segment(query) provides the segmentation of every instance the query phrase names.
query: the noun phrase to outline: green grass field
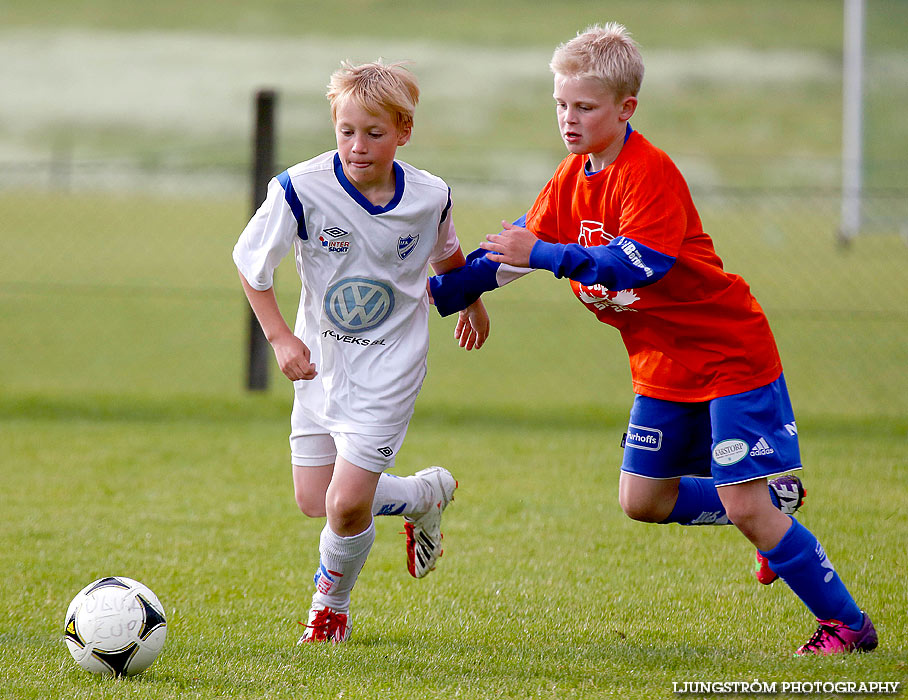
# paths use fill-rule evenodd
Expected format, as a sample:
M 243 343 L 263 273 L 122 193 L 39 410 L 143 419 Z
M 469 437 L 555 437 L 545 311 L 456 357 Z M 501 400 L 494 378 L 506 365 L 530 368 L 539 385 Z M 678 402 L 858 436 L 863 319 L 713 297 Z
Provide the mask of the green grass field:
M 234 698 L 401 697 L 523 698 L 672 697 L 672 682 L 712 680 L 764 682 L 906 680 L 906 645 L 904 425 L 893 421 L 805 421 L 801 426 L 810 497 L 801 520 L 819 535 L 842 576 L 877 623 L 882 647 L 872 655 L 838 659 L 793 659 L 790 652 L 812 632 L 811 618 L 783 585 L 763 588 L 749 574 L 751 549 L 731 528 L 691 529 L 634 524 L 621 515 L 615 497 L 623 416 L 591 406 L 548 408 L 545 401 L 491 410 L 475 403 L 421 404 L 396 470 L 403 474 L 439 461 L 454 469 L 462 484 L 446 517 L 446 552 L 436 572 L 420 582 L 408 577 L 397 519 L 379 519 L 376 545 L 354 595 L 354 639 L 342 648 L 294 647 L 310 593 L 320 522 L 305 519 L 294 511 L 284 444 L 286 403 L 273 397 L 237 400 L 96 398 L 1 402 L 5 525 L 0 536 L 0 641 L 5 649 L 0 678 L 4 698 Z M 168 641 L 161 657 L 147 674 L 124 682 L 93 677 L 72 665 L 60 637 L 68 599 L 90 580 L 108 574 L 130 575 L 153 587 L 169 615 Z
M 29 210 L 45 245 L 10 240 L 0 293 L 4 343 L 0 344 L 0 444 L 4 445 L 0 601 L 0 639 L 6 651 L 0 682 L 6 697 L 281 698 L 318 697 L 671 697 L 674 681 L 906 680 L 906 633 L 904 466 L 906 439 L 903 325 L 861 315 L 847 291 L 868 286 L 884 314 L 898 314 L 897 275 L 900 259 L 879 260 L 887 241 L 868 237 L 849 258 L 817 239 L 811 264 L 829 280 L 797 292 L 800 303 L 791 309 L 793 269 L 764 274 L 747 260 L 772 254 L 796 267 L 806 263 L 776 239 L 742 235 L 720 242 L 720 251 L 752 280 L 776 327 L 797 409 L 810 497 L 802 519 L 822 540 L 843 577 L 877 622 L 883 645 L 874 655 L 834 660 L 790 659 L 790 652 L 812 632 L 812 620 L 786 588 L 761 588 L 749 573 L 751 549 L 730 527 L 713 530 L 649 526 L 626 520 L 616 503 L 617 468 L 630 393 L 626 358 L 617 335 L 594 321 L 556 280 L 536 274 L 488 298 L 494 334 L 484 350 L 466 354 L 453 345 L 451 320 L 433 319 L 430 370 L 396 473 L 442 462 L 456 473 L 462 486 L 446 520 L 446 557 L 431 578 L 415 582 L 406 574 L 399 521 L 380 520 L 378 541 L 355 594 L 355 637 L 342 649 L 296 648 L 297 621 L 305 616 L 320 524 L 301 517 L 293 504 L 286 450 L 289 386 L 276 372 L 270 392 L 248 397 L 241 390 L 245 306 L 228 253 L 245 214 L 234 202 L 74 196 L 30 204 L 22 193 L 0 199 L 6 222 Z M 165 652 L 149 673 L 127 682 L 93 678 L 72 665 L 61 639 L 62 617 L 71 596 L 90 580 L 109 574 L 129 575 L 150 585 L 164 602 L 171 623 Z M 486 207 L 458 208 L 461 230 L 476 230 L 496 219 Z M 291 267 L 279 276 L 279 298 L 292 314 L 296 284 Z M 848 271 L 849 288 L 837 289 L 834 276 Z M 30 283 L 39 268 L 45 282 Z
M 69 142 L 76 160 L 102 159 L 115 178 L 120 159 L 156 171 L 240 167 L 248 151 L 245 92 L 234 123 L 221 124 L 222 93 L 268 42 L 317 64 L 294 66 L 294 88 L 282 95 L 281 159 L 288 164 L 331 145 L 320 85 L 343 51 L 415 55 L 424 90 L 416 141 L 402 157 L 479 190 L 510 176 L 517 191 L 487 199 L 455 186 L 455 222 L 468 250 L 502 218 L 517 218 L 562 153 L 551 120 L 545 63 L 552 46 L 590 21 L 624 20 L 653 55 L 639 127 L 688 167 L 695 182 L 793 186 L 744 196 L 707 188 L 697 203 L 727 267 L 748 279 L 776 331 L 797 415 L 809 498 L 800 518 L 818 536 L 845 582 L 875 621 L 882 645 L 874 654 L 834 659 L 793 659 L 790 653 L 814 631 L 813 620 L 786 587 L 757 585 L 750 571 L 752 549 L 734 529 L 645 525 L 627 520 L 616 503 L 620 444 L 632 396 L 626 355 L 616 333 L 593 319 L 558 281 L 539 273 L 487 297 L 494 333 L 483 351 L 466 354 L 452 342 L 453 320 L 433 318 L 428 374 L 395 474 L 444 463 L 461 481 L 456 500 L 445 516 L 445 556 L 432 576 L 417 582 L 406 573 L 401 521 L 379 518 L 377 541 L 354 595 L 354 637 L 340 648 L 294 646 L 309 604 L 320 523 L 300 516 L 293 501 L 287 451 L 290 387 L 272 365 L 272 388 L 255 396 L 243 392 L 246 306 L 229 253 L 249 214 L 248 194 L 218 188 L 137 193 L 128 186 L 64 188 L 61 174 L 0 190 L 0 642 L 0 698 L 469 698 L 671 698 L 675 682 L 908 681 L 908 523 L 904 469 L 908 452 L 908 317 L 904 309 L 908 249 L 893 223 L 843 250 L 836 246 L 837 202 L 811 188 L 837 183 L 839 89 L 840 3 L 793 0 L 675 3 L 621 0 L 608 5 L 576 0 L 442 3 L 355 0 L 343 14 L 329 4 L 281 0 L 144 4 L 86 0 L 34 4 L 0 0 L 0 58 L 17 68 L 0 76 L 0 87 L 23 100 L 0 105 L 0 159 L 44 158 L 49 145 Z M 168 641 L 148 673 L 127 681 L 96 678 L 75 667 L 62 641 L 63 616 L 73 595 L 91 580 L 108 574 L 135 577 L 155 590 L 168 612 Z M 908 142 L 903 126 L 906 2 L 869 0 L 868 26 L 888 88 L 874 82 L 870 115 L 885 138 L 867 143 L 885 171 Z M 141 90 L 130 95 L 154 125 L 75 110 L 81 69 L 106 63 L 113 83 L 139 74 Z M 170 46 L 187 74 L 208 80 L 202 102 L 155 110 L 181 91 L 175 75 L 155 76 L 143 61 L 120 65 L 126 46 L 145 58 Z M 47 79 L 57 94 L 46 111 L 14 82 L 63 46 L 76 46 L 71 70 Z M 795 76 L 773 84 L 747 78 L 749 62 L 773 60 Z M 277 274 L 280 305 L 292 317 L 299 287 L 291 264 Z M 488 65 L 502 69 L 482 91 L 474 83 Z M 43 47 L 20 63 L 9 47 Z M 195 41 L 199 65 L 178 58 Z M 211 127 L 187 130 L 181 113 Z M 902 170 L 895 177 L 875 184 L 904 185 Z M 746 77 L 733 81 L 726 60 Z

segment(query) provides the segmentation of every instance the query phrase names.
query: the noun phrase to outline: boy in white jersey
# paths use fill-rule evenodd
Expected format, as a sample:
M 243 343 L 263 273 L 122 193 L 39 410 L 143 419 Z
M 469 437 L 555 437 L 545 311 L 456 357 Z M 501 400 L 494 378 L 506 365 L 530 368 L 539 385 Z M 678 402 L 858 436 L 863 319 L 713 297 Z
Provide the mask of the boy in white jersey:
M 408 569 L 415 578 L 431 572 L 441 552 L 440 518 L 457 485 L 449 471 L 433 466 L 405 479 L 386 474 L 401 446 L 426 369 L 429 305 L 426 290 L 428 264 L 439 274 L 462 266 L 465 261 L 452 221 L 450 190 L 441 179 L 395 159 L 396 149 L 409 141 L 419 90 L 414 76 L 401 65 L 378 62 L 355 66 L 345 63 L 332 76 L 327 90 L 338 148 L 290 168 L 270 181 L 267 198 L 238 239 L 233 255 L 246 295 L 272 347 L 282 372 L 294 383 L 295 397 L 291 419 L 291 458 L 296 501 L 306 516 L 328 518 L 319 543 L 320 558 L 307 628 L 300 641 L 345 641 L 350 635 L 350 593 L 375 539 L 373 515 L 403 515 L 406 520 Z M 303 286 L 295 329 L 291 331 L 280 312 L 272 289 L 273 270 L 292 247 Z M 489 333 L 489 319 L 480 301 L 461 312 L 460 346 L 468 350 L 481 347 Z

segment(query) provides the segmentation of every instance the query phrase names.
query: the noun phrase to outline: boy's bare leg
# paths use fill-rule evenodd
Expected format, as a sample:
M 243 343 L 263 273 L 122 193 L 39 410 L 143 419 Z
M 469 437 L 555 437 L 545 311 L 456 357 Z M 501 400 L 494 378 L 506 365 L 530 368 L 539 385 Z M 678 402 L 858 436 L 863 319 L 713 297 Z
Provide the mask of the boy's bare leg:
M 295 498 L 300 510 L 308 517 L 317 518 L 326 516 L 325 497 L 334 472 L 334 463 L 329 465 L 314 467 L 293 465 L 292 470 Z
M 717 487 L 719 496 L 732 523 L 760 550 L 769 550 L 776 546 L 791 526 L 791 518 L 783 513 L 774 505 L 770 497 L 766 479 L 756 479 L 742 483 Z
M 351 592 L 371 550 L 375 537 L 375 531 L 372 513 L 372 504 L 380 473 L 360 468 L 338 455 L 325 497 L 325 508 L 328 521 L 321 533 L 319 548 L 319 566 L 315 576 L 315 588 L 306 631 L 299 642 L 316 642 L 321 641 L 342 642 L 349 638 L 351 627 L 349 609 Z
M 626 515 L 632 519 L 644 522 L 659 523 L 665 521 L 670 515 L 676 503 L 680 479 L 652 479 L 625 472 L 621 472 L 619 480 L 619 502 Z

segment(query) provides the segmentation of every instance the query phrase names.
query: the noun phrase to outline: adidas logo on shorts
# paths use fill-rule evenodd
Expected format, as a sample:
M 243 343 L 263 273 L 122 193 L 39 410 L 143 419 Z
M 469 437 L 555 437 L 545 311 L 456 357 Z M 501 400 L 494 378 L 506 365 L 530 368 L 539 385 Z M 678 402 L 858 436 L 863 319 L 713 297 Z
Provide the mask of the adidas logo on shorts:
M 757 443 L 755 444 L 750 452 L 750 456 L 754 457 L 774 454 L 774 451 L 767 442 L 764 437 L 761 437 Z

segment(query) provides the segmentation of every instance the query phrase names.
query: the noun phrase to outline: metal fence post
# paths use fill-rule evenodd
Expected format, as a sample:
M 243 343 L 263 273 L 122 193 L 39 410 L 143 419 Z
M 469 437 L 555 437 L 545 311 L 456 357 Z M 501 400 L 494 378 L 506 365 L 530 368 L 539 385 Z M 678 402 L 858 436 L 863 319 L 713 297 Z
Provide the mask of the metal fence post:
M 269 181 L 274 176 L 275 148 L 275 120 L 276 92 L 270 89 L 258 90 L 255 96 L 255 116 L 253 138 L 252 191 L 252 213 L 256 211 L 265 198 Z M 248 326 L 247 389 L 251 391 L 262 391 L 268 389 L 268 376 L 270 347 L 254 314 L 250 308 Z
M 839 244 L 848 245 L 859 234 L 862 224 L 862 213 L 864 84 L 865 0 L 844 0 L 843 64 L 842 194 Z

